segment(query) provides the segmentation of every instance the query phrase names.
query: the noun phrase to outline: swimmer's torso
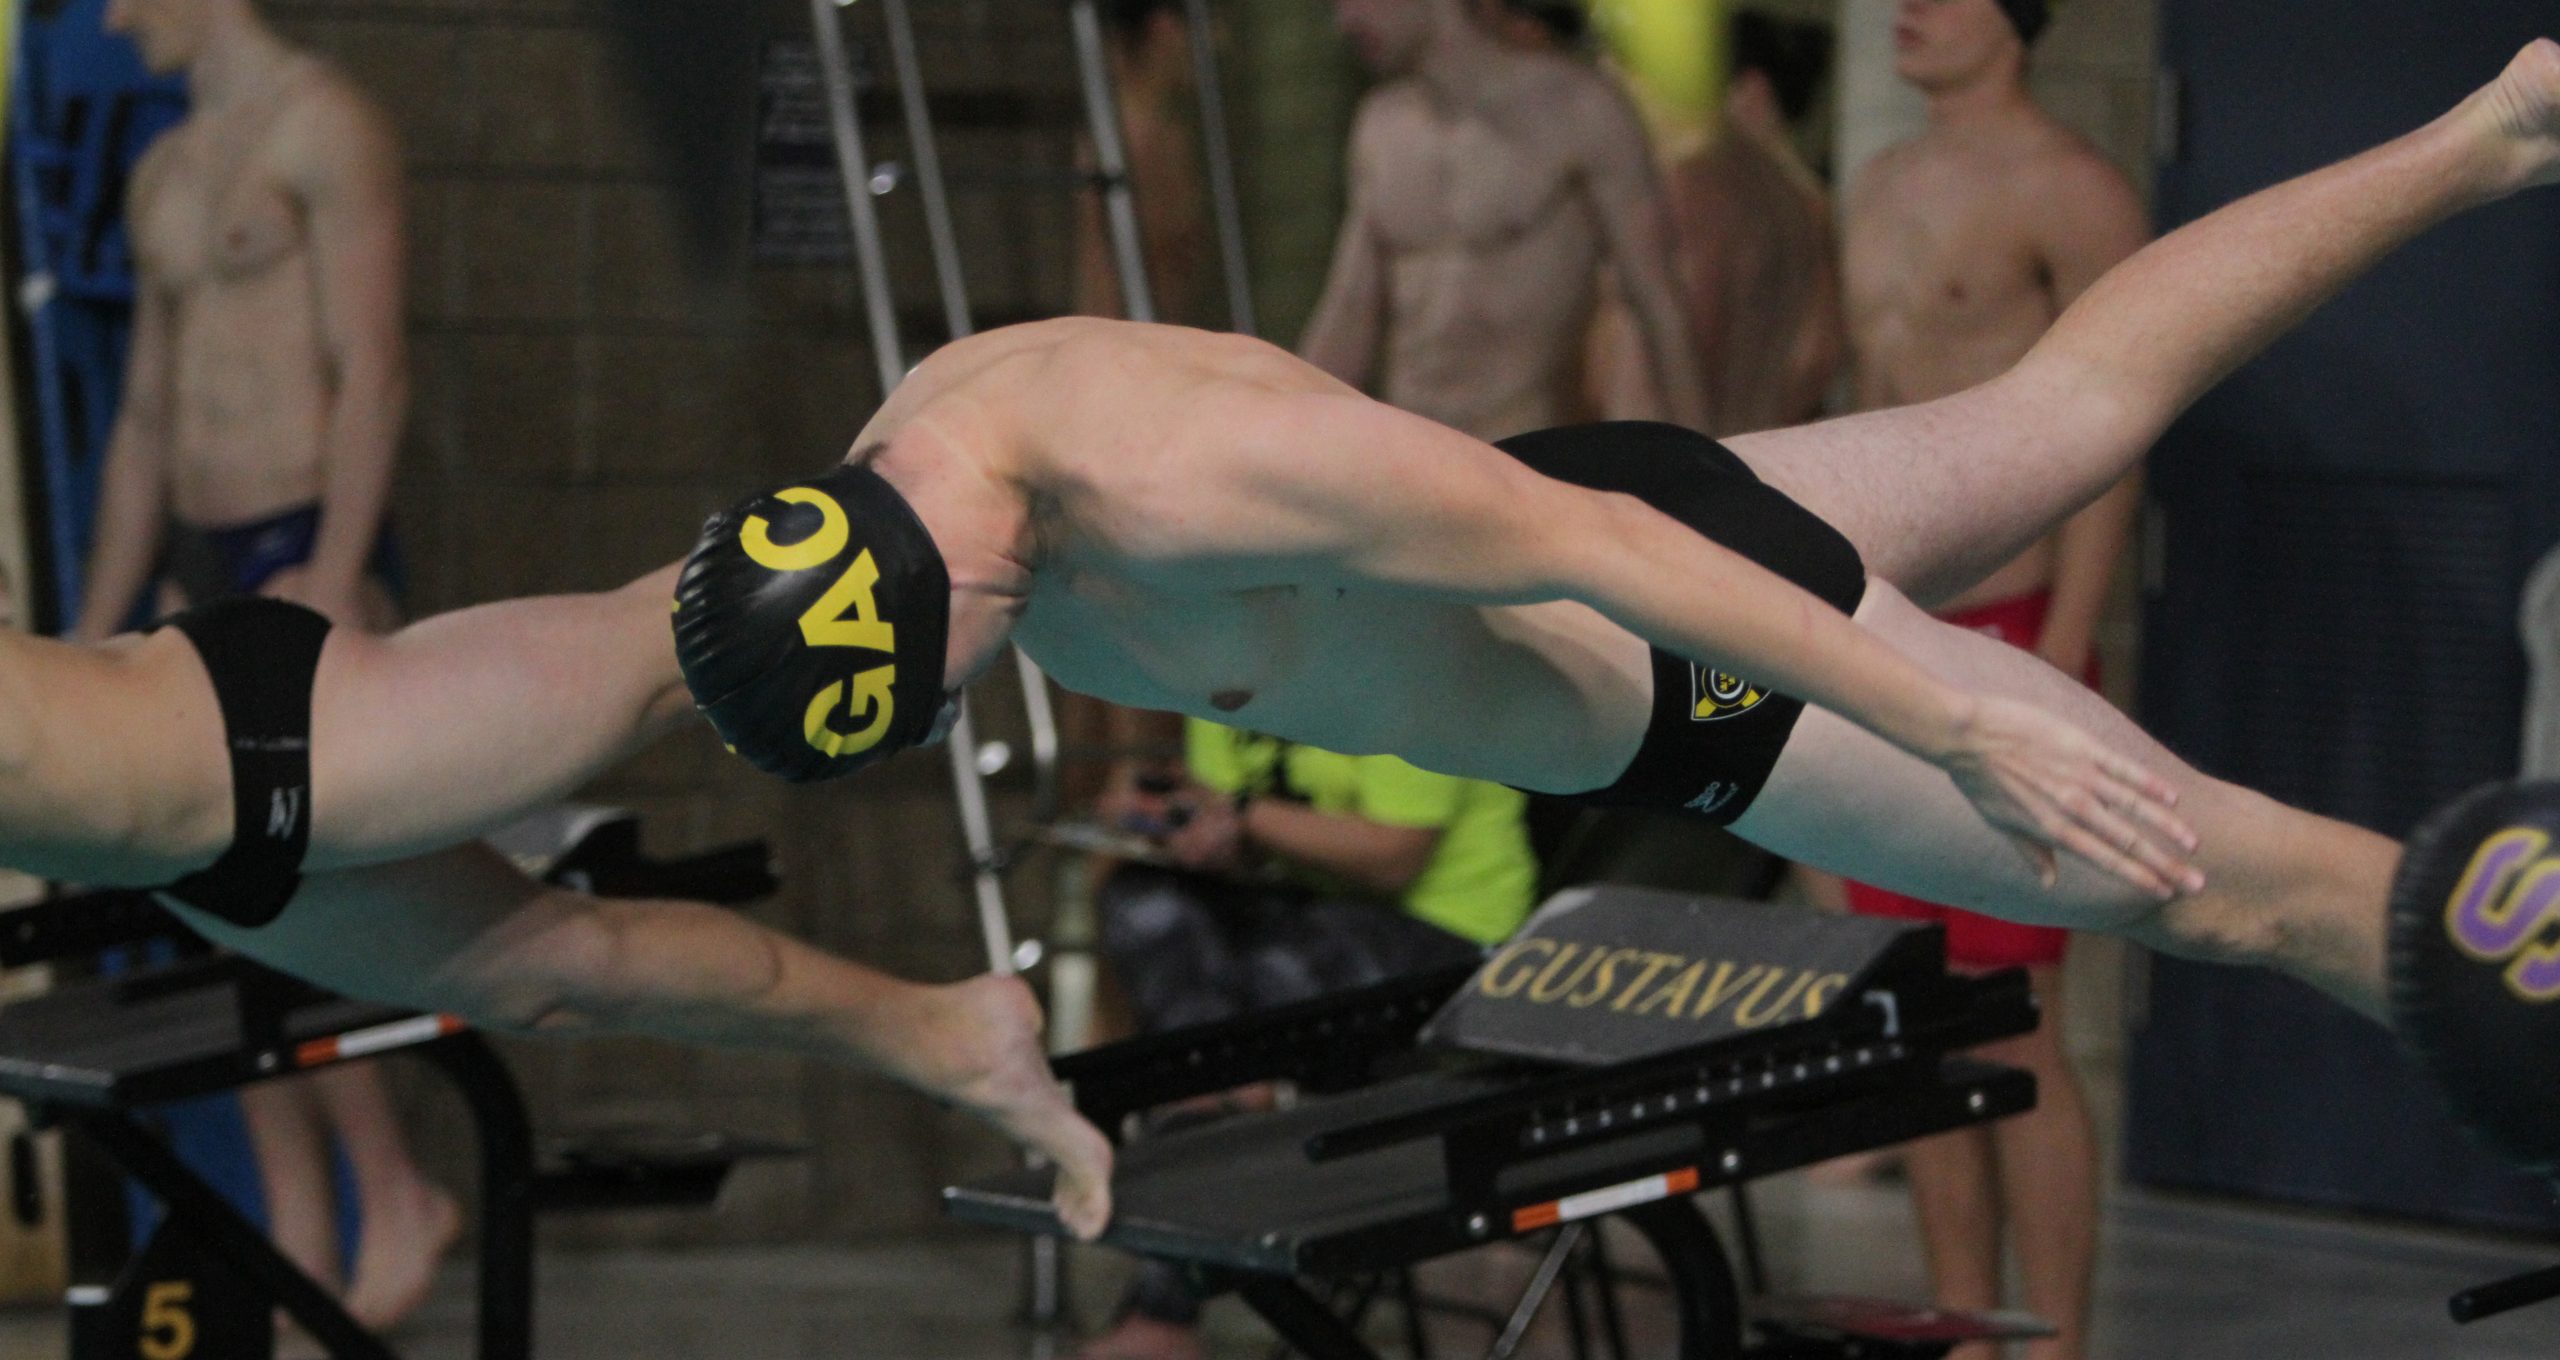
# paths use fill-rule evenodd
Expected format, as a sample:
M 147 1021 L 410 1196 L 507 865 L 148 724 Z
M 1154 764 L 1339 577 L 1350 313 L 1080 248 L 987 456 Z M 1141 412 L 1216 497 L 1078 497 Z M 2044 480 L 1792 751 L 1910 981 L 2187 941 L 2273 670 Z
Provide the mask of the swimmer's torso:
M 2050 277 L 2025 226 L 2035 208 L 2007 190 L 2029 161 L 2065 152 L 2067 134 L 2039 128 L 2034 135 L 1969 140 L 1932 131 L 1881 154 L 1860 174 L 1843 208 L 1843 303 L 1855 362 L 1857 407 L 1868 410 L 1928 401 L 1972 386 L 2005 372 L 2030 349 L 2058 315 Z M 2050 538 L 1946 605 L 1950 608 L 2021 595 L 2050 583 L 2054 554 Z
M 199 111 L 155 144 L 136 173 L 130 214 L 142 285 L 157 290 L 170 307 L 168 409 L 171 505 L 180 522 L 212 526 L 241 523 L 318 496 L 331 380 L 323 352 L 305 205 L 291 186 L 282 141 L 299 134 L 295 106 L 330 76 L 301 61 L 274 88 L 213 111 Z
M 1382 395 L 1388 402 L 1488 439 L 1555 424 L 1594 300 L 1604 242 L 1578 157 L 1583 131 L 1557 123 L 1558 111 L 1580 105 L 1557 87 L 1603 78 L 1563 58 L 1523 58 L 1506 63 L 1503 98 L 1460 105 L 1436 97 L 1417 79 L 1376 92 L 1363 116 L 1356 153 L 1371 218 L 1384 254 L 1388 295 Z
M 1691 263 L 1682 284 L 1716 435 L 1740 434 L 1800 423 L 1818 416 L 1838 343 L 1829 214 L 1819 183 L 1737 128 L 1681 163 L 1670 176 L 1667 192 L 1678 249 Z M 1717 268 L 1695 267 L 1710 258 Z
M 888 445 L 877 466 L 917 502 L 940 538 L 1012 542 L 1025 587 L 1013 640 L 1066 687 L 1129 706 L 1185 712 L 1348 753 L 1390 751 L 1444 772 L 1562 791 L 1600 786 L 1618 775 L 1640 739 L 1651 699 L 1648 648 L 1577 603 L 1478 608 L 1343 580 L 1311 541 L 1303 552 L 1238 551 L 1233 526 L 1285 520 L 1285 502 L 1258 503 L 1250 478 L 1231 471 L 1234 439 L 1286 440 L 1286 434 L 1220 418 L 1240 398 L 1349 390 L 1279 349 L 1240 337 L 1071 319 L 1016 327 L 945 348 L 914 372 L 861 437 Z M 1000 450 L 1016 438 L 1034 445 L 1006 495 L 976 495 L 971 488 L 1008 475 Z M 1037 412 L 1037 431 L 1007 430 L 1013 412 Z M 954 560 L 955 585 L 982 573 Z

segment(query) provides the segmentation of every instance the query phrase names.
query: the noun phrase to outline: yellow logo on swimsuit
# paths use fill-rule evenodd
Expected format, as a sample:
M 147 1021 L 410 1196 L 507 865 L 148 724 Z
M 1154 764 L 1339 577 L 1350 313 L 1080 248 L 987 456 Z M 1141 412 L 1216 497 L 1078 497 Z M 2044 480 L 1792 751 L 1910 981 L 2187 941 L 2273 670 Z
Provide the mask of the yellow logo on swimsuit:
M 1702 667 L 1692 662 L 1693 700 L 1693 720 L 1703 722 L 1732 717 L 1756 707 L 1767 697 L 1768 691 L 1728 672 Z
M 869 668 L 820 689 L 804 711 L 803 734 L 807 745 L 831 758 L 870 751 L 885 736 L 894 715 L 895 664 Z M 895 655 L 895 626 L 879 618 L 875 589 L 881 575 L 870 551 L 865 548 L 797 621 L 803 639 L 810 647 L 847 647 Z M 835 498 L 812 487 L 791 487 L 775 493 L 775 499 L 816 507 L 822 518 L 817 530 L 798 542 L 780 546 L 773 541 L 768 520 L 750 515 L 740 529 L 740 545 L 750 560 L 776 573 L 806 570 L 836 559 L 851 545 L 849 517 Z M 840 703 L 852 718 L 869 720 L 850 732 L 830 722 Z

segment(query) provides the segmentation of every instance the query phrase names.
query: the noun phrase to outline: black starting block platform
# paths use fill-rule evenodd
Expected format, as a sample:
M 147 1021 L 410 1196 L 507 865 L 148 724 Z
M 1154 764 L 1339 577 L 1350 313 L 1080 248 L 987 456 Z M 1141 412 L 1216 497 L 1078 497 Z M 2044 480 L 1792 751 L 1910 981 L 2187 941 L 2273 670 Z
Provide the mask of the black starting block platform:
M 1965 1339 L 2038 1333 L 2011 1317 L 1983 1319 L 1829 1300 L 1747 1314 L 1723 1246 L 1693 1193 L 2022 1112 L 2035 1103 L 2031 1076 L 1952 1054 L 2033 1028 L 2038 1017 L 2021 969 L 1970 979 L 1946 971 L 1941 929 L 1616 887 L 1560 893 L 1480 968 L 1425 975 L 1231 1022 L 1130 1040 L 1057 1060 L 1081 1110 L 1110 1133 L 1139 1110 L 1252 1082 L 1287 1079 L 1309 1094 L 1297 1105 L 1131 1142 L 1121 1151 L 1108 1244 L 1183 1264 L 1207 1285 L 1235 1291 L 1312 1360 L 1375 1360 L 1376 1353 L 1302 1281 L 1363 1275 L 1605 1214 L 1621 1217 L 1653 1244 L 1672 1280 L 1685 1360 L 1761 1357 L 1936 1357 Z M 1020 1171 L 944 1192 L 955 1218 L 1032 1233 L 1059 1234 L 1046 1171 Z
M 26 1105 L 32 1125 L 61 1127 L 76 1136 L 69 1165 L 71 1360 L 244 1359 L 272 1354 L 274 1310 L 282 1308 L 336 1360 L 394 1360 L 395 1351 L 356 1322 L 150 1132 L 148 1107 L 391 1052 L 415 1053 L 445 1075 L 467 1103 L 478 1146 L 480 1173 L 476 1354 L 483 1360 L 529 1360 L 532 1343 L 534 1220 L 538 1210 L 707 1205 L 738 1160 L 794 1150 L 711 1135 L 620 1134 L 537 1149 L 519 1087 L 488 1043 L 454 1018 L 344 998 L 235 956 L 203 956 L 148 970 L 73 983 L 0 1008 L 0 1093 Z M 776 886 L 762 844 L 735 846 L 680 861 L 650 861 L 639 856 L 636 820 L 625 814 L 581 810 L 562 815 L 550 842 L 539 828 L 502 847 L 537 875 L 609 893 L 747 902 Z M 0 962 L 21 965 L 184 932 L 147 894 L 111 892 L 69 896 L 0 914 Z M 149 1241 L 129 1250 L 119 1170 L 167 1210 Z

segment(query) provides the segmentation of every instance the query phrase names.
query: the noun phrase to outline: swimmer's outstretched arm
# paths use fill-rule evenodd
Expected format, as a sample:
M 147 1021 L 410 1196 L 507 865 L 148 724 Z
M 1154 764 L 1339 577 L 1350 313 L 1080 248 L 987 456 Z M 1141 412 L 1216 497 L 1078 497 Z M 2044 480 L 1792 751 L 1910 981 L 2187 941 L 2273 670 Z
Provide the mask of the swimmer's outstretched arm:
M 1630 497 L 1597 493 L 1540 476 L 1477 440 L 1383 404 L 1345 393 L 1224 394 L 1212 413 L 1224 440 L 1175 441 L 1177 447 L 1222 448 L 1227 456 L 1199 461 L 1185 491 L 1188 529 L 1241 558 L 1311 563 L 1316 580 L 1331 572 L 1346 586 L 1402 588 L 1486 605 L 1574 599 L 1663 650 L 1739 674 L 1830 709 L 1949 774 L 1983 815 L 2020 845 L 2050 878 L 2052 849 L 2065 849 L 2161 898 L 2202 884 L 2185 857 L 2196 837 L 2168 808 L 2174 796 L 2164 780 L 2042 709 L 1958 690 L 1932 676 L 1816 596 Z
M 1875 571 L 1925 602 L 1979 579 L 2120 479 L 2186 406 L 2392 250 L 2441 220 L 2560 176 L 2560 45 L 2544 38 L 2525 48 L 2496 80 L 2429 125 L 2354 158 L 2244 198 L 2147 246 L 2101 277 L 2007 375 L 1939 401 L 1730 440 L 1761 475 L 1849 534 Z
M 313 694 L 313 836 L 306 864 L 319 871 L 425 853 L 485 831 L 567 794 L 692 714 L 673 653 L 670 613 L 676 567 L 670 566 L 615 591 L 511 600 L 459 610 L 378 637 L 343 628 L 331 633 Z
M 245 931 L 196 912 L 180 913 L 211 940 L 349 994 L 456 1015 L 494 1030 L 617 1032 L 811 1057 L 874 1071 L 983 1120 L 1061 1167 L 1058 1202 L 1062 1217 L 1080 1236 L 1094 1236 L 1108 1217 L 1111 1148 L 1077 1113 L 1047 1069 L 1038 1004 L 1019 980 L 989 976 L 943 987 L 913 984 L 823 952 L 726 909 L 690 902 L 605 899 L 538 885 L 485 845 L 469 845 L 415 860 L 314 876 L 273 924 Z

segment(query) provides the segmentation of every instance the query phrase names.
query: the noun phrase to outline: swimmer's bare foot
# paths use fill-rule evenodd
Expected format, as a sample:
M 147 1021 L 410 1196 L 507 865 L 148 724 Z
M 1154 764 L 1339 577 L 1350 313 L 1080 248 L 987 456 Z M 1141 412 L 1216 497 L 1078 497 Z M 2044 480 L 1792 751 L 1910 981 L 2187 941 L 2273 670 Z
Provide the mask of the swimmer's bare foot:
M 926 989 L 926 1022 L 911 1030 L 907 1078 L 932 1095 L 983 1120 L 1020 1145 L 1045 1155 L 1058 1169 L 1054 1199 L 1063 1224 L 1080 1240 L 1098 1236 L 1110 1216 L 1111 1145 L 1076 1110 L 1050 1071 L 1041 1036 L 1044 1021 L 1037 1001 L 1020 979 L 990 974 L 952 985 Z
M 351 1282 L 342 1301 L 348 1313 L 371 1332 L 382 1333 L 398 1325 L 424 1303 L 432 1289 L 441 1260 L 456 1240 L 463 1224 L 460 1209 L 451 1196 L 431 1182 L 419 1180 L 402 1190 L 378 1194 L 363 1205 L 361 1238 L 356 1253 Z
M 2560 43 L 2546 37 L 2525 46 L 2498 78 L 2466 102 L 2492 123 L 2515 159 L 2511 169 L 2514 189 L 2560 182 Z
M 1158 1320 L 1130 1311 L 1109 1331 L 1087 1342 L 1075 1352 L 1074 1360 L 1205 1360 L 1205 1346 L 1197 1328 Z

